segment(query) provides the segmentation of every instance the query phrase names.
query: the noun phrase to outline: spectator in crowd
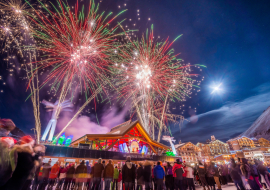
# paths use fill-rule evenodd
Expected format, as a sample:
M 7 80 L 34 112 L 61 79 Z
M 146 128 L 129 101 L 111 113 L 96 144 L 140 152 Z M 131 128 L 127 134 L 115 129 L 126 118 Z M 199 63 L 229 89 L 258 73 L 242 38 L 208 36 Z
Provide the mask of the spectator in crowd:
M 142 188 L 144 183 L 144 179 L 143 175 L 144 177 L 143 170 L 143 166 L 141 162 L 139 162 L 138 167 L 136 171 L 137 183 L 137 190 L 139 190 L 140 187 L 141 189 L 142 190 L 144 189 Z
M 122 185 L 122 172 L 123 171 L 119 170 L 118 184 L 118 189 L 116 190 L 121 190 L 122 188 L 121 189 Z
M 97 164 L 96 162 L 93 168 L 92 167 L 93 179 L 93 183 L 92 190 L 98 190 L 101 182 L 102 175 L 104 168 L 103 164 L 101 163 L 102 159 L 100 158 L 99 158 Z
M 143 173 L 145 185 L 145 190 L 150 190 L 152 187 L 152 170 L 151 163 L 147 160 L 145 160 L 144 165 Z
M 70 163 L 68 169 L 67 168 L 66 179 L 64 185 L 64 189 L 68 189 L 72 183 L 74 177 L 75 171 L 75 163 Z
M 109 160 L 107 165 L 105 166 L 104 173 L 105 189 L 106 190 L 110 190 L 110 185 L 113 180 L 114 174 L 114 168 L 112 162 L 112 160 Z
M 213 163 L 211 163 L 214 169 L 214 175 L 213 173 L 215 183 L 217 184 L 218 189 L 216 190 L 223 190 L 221 189 L 220 176 L 219 171 L 217 166 L 212 162 Z
M 183 175 L 184 171 L 182 163 L 179 159 L 176 159 L 176 162 L 173 167 L 173 173 L 174 181 L 175 189 L 178 190 L 178 189 L 183 190 Z
M 245 190 L 241 177 L 241 175 L 240 166 L 236 164 L 234 159 L 232 157 L 230 165 L 229 173 L 237 189 L 238 190 Z
M 203 188 L 203 190 L 205 190 L 205 188 L 206 186 L 208 190 L 209 190 L 209 188 L 208 184 L 206 180 L 206 176 L 205 178 L 207 172 L 205 167 L 199 160 L 198 164 L 198 168 L 197 169 L 200 181 Z
M 51 159 L 47 162 L 49 163 L 45 163 L 43 166 L 42 172 L 41 181 L 38 188 L 40 189 L 38 190 L 45 190 L 45 189 L 48 184 L 49 180 L 49 176 L 51 169 Z
M 252 170 L 254 173 L 254 177 L 255 181 L 260 188 L 262 188 L 262 186 L 259 180 L 259 174 L 257 168 L 257 167 L 253 161 L 250 161 L 249 164 L 252 169 Z
M 174 181 L 173 174 L 173 170 L 172 170 L 173 168 L 169 162 L 167 162 L 166 172 L 165 181 L 166 186 L 167 190 L 174 190 Z
M 261 176 L 262 179 L 261 180 L 265 182 L 265 189 L 269 189 L 270 185 L 269 176 L 269 172 L 268 174 L 267 168 L 268 167 L 264 166 L 263 162 L 259 160 L 254 161 L 256 162 L 257 168 L 258 171 Z
M 240 158 L 240 169 L 242 174 L 245 178 L 245 179 L 248 183 L 251 189 L 254 190 L 260 190 L 260 188 L 256 182 L 255 179 L 255 172 L 253 171 L 253 167 L 250 166 L 245 158 Z
M 186 174 L 187 172 L 186 176 L 187 180 L 187 185 L 189 190 L 195 190 L 194 179 L 194 171 L 192 167 L 188 165 L 186 167 Z
M 65 183 L 67 171 L 68 171 L 68 167 L 65 167 L 64 163 L 63 165 L 62 163 L 59 169 L 59 181 L 56 187 L 56 190 L 61 190 L 62 185 Z
M 0 181 L 0 188 L 11 178 L 14 171 L 16 167 L 17 163 L 17 152 L 13 148 L 14 144 L 15 146 L 16 140 L 11 137 L 1 137 L 0 140 Z
M 115 186 L 117 188 L 115 190 L 119 189 L 118 188 L 118 184 L 119 172 L 117 166 L 115 166 L 114 171 L 113 179 L 113 183 L 112 190 L 114 190 Z
M 86 179 L 86 187 L 88 190 L 91 186 L 90 187 L 91 181 L 91 166 L 89 165 L 89 161 L 86 161 L 87 172 Z
M 51 171 L 49 175 L 49 180 L 47 190 L 52 190 L 53 187 L 56 181 L 57 176 L 58 177 L 60 166 L 59 167 L 59 163 L 58 161 L 52 166 Z
M 157 165 L 154 169 L 154 176 L 156 180 L 157 186 L 157 190 L 162 190 L 163 188 L 163 181 L 165 177 L 165 173 L 163 167 L 162 167 L 160 162 L 157 162 Z
M 206 174 L 207 178 L 207 184 L 210 186 L 211 190 L 215 190 L 215 182 L 214 178 L 215 170 L 214 164 L 212 161 L 211 164 L 210 163 L 208 167 L 205 163 L 205 167 L 207 167 L 207 176 Z
M 14 129 L 16 128 L 16 127 L 12 120 L 10 119 L 0 119 L 0 137 L 8 137 L 10 132 Z
M 135 185 L 136 170 L 135 165 L 131 162 L 131 158 L 128 156 L 126 160 L 125 164 L 122 169 L 122 179 L 125 186 L 125 190 L 132 190 L 134 183 Z
M 85 160 L 82 160 L 80 164 L 76 167 L 75 171 L 75 175 L 76 181 L 75 189 L 77 189 L 78 186 L 78 190 L 82 190 L 83 185 L 86 181 L 87 172 L 87 168 L 85 164 Z
M 25 136 L 20 139 L 20 145 L 18 145 L 14 146 L 14 151 L 18 152 L 17 153 L 17 164 L 12 176 L 7 182 L 1 189 L 6 190 L 14 189 L 19 190 L 23 188 L 23 186 L 35 165 L 35 161 L 38 160 L 38 154 L 36 157 L 33 148 L 35 141 L 29 136 Z

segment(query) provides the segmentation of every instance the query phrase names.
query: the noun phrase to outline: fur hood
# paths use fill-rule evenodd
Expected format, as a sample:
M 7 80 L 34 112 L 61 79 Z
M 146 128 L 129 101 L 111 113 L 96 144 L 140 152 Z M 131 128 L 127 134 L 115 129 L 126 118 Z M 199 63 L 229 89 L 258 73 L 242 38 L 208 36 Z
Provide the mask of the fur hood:
M 132 162 L 126 162 L 127 167 L 130 169 L 132 168 Z
M 16 150 L 18 153 L 23 152 L 28 152 L 29 154 L 33 154 L 34 153 L 33 150 L 32 146 L 28 144 L 25 144 L 21 145 L 14 145 L 15 152 Z
M 147 159 L 144 163 L 144 166 L 149 166 L 150 165 L 151 166 L 152 165 Z

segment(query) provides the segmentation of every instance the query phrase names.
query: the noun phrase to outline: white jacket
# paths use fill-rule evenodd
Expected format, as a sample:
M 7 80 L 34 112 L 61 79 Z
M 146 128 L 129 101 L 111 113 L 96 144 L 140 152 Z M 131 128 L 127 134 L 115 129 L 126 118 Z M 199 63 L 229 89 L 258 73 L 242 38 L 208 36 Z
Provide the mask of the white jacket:
M 188 166 L 185 168 L 187 173 L 186 178 L 194 178 L 194 172 L 192 168 Z

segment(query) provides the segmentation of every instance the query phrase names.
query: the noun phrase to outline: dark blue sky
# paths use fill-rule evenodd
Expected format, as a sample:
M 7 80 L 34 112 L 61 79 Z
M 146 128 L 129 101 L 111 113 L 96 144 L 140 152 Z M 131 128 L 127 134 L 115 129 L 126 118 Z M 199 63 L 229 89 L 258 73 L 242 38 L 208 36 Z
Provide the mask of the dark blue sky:
M 269 11 L 270 1 L 264 0 L 258 1 L 236 0 L 185 0 L 181 1 L 177 0 L 102 0 L 101 9 L 115 12 L 125 8 L 129 10 L 119 18 L 133 19 L 124 23 L 129 26 L 135 23 L 139 34 L 143 32 L 153 24 L 155 36 L 160 36 L 162 40 L 168 37 L 172 40 L 180 34 L 184 35 L 174 43 L 173 48 L 180 53 L 179 57 L 192 64 L 202 64 L 207 66 L 201 73 L 205 78 L 201 86 L 201 92 L 186 102 L 185 117 L 189 118 L 189 105 L 192 109 L 197 108 L 198 121 L 193 124 L 189 123 L 184 125 L 180 131 L 178 127 L 171 128 L 177 140 L 188 141 L 204 141 L 213 134 L 221 139 L 225 140 L 242 132 L 255 120 L 270 103 L 267 99 L 269 90 L 270 68 L 270 40 L 269 35 L 270 27 L 269 23 L 270 17 Z M 30 101 L 25 102 L 27 95 L 24 83 L 20 78 L 10 80 L 6 73 L 6 64 L 0 63 L 0 75 L 4 76 L 0 84 L 0 90 L 4 89 L 4 93 L 0 93 L 0 117 L 13 119 L 19 127 L 27 132 L 32 128 L 33 120 Z M 209 87 L 213 82 L 222 82 L 224 90 L 222 94 L 211 95 Z M 237 109 L 237 114 L 224 118 L 224 111 L 220 115 L 220 110 L 225 111 L 229 106 L 230 113 Z M 44 128 L 49 117 L 42 106 L 42 120 Z M 173 112 L 180 113 L 179 104 L 171 105 L 176 108 Z M 122 114 L 121 109 L 116 111 L 114 115 Z M 194 138 L 194 132 L 199 133 L 198 137 Z M 255 103 L 259 101 L 263 102 L 260 106 Z M 136 15 L 138 8 L 140 16 Z M 3 81 L 9 84 L 4 86 Z

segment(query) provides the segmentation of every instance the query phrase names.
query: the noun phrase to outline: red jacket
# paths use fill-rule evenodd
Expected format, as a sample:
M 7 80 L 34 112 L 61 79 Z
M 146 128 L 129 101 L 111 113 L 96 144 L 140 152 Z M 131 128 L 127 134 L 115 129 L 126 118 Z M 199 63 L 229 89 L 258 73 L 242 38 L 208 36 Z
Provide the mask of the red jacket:
M 184 172 L 182 176 L 185 177 L 187 176 L 187 172 L 186 168 L 187 170 L 186 165 L 184 168 L 183 166 Z
M 180 164 L 176 164 L 178 163 L 174 164 L 172 171 L 173 169 L 173 177 L 176 177 L 176 170 L 184 167 Z
M 50 179 L 54 179 L 57 178 L 59 171 L 60 168 L 58 164 L 54 164 L 52 168 L 51 167 L 51 172 L 49 176 Z
M 122 173 L 120 171 L 118 178 L 118 182 L 121 182 L 122 180 Z

